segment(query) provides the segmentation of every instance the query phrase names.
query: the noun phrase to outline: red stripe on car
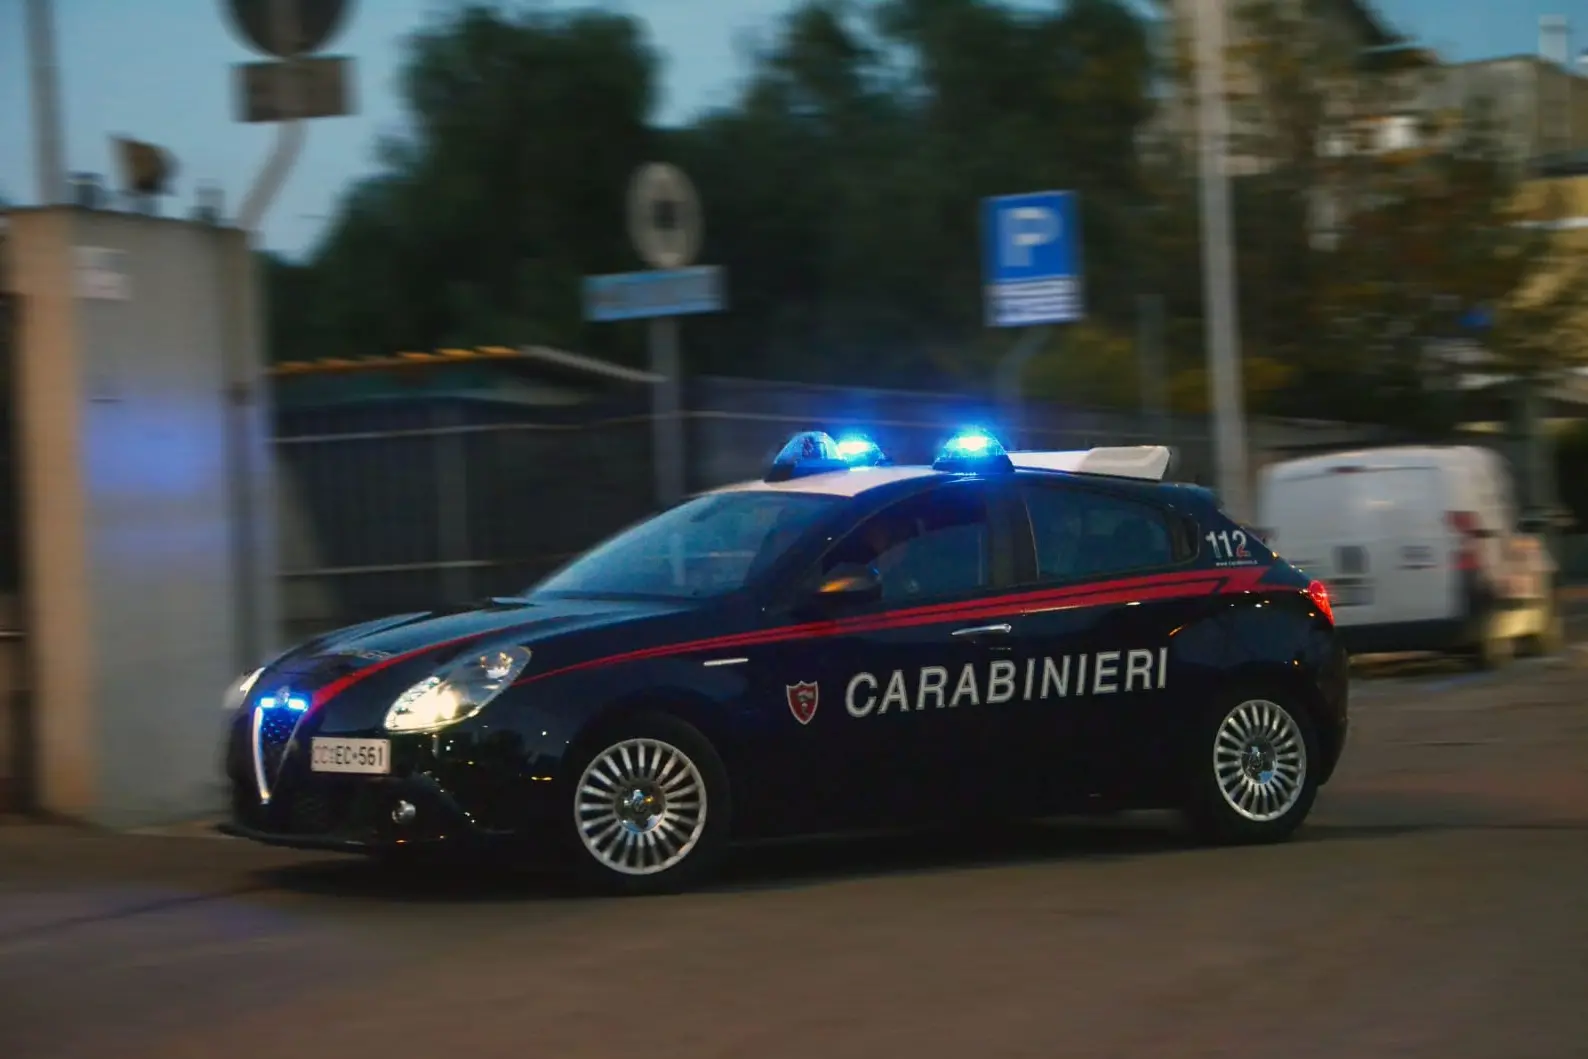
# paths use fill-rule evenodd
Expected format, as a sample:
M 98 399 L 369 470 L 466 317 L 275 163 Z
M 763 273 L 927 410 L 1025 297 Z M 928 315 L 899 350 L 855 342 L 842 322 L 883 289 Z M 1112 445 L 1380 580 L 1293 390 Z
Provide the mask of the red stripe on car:
M 1123 604 L 1132 602 L 1245 592 L 1254 589 L 1269 569 L 1263 565 L 1226 570 L 1206 569 L 1181 572 L 911 608 L 835 620 L 799 624 L 662 645 L 609 655 L 522 677 L 520 685 L 554 676 L 604 666 L 695 653 L 842 635 L 889 631 L 954 621 L 1017 616 L 1063 609 Z
M 487 631 L 430 644 L 391 656 L 367 667 L 342 676 L 312 693 L 310 707 L 311 711 L 360 682 L 386 669 L 430 652 L 465 644 L 494 633 Z M 505 633 L 513 630 L 509 628 L 496 631 Z

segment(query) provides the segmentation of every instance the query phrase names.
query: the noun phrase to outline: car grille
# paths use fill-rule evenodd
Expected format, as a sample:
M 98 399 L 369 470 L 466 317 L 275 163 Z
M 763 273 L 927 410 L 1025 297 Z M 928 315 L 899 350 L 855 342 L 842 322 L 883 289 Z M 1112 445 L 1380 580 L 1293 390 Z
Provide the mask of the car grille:
M 305 835 L 325 835 L 336 829 L 341 807 L 335 803 L 340 800 L 312 790 L 294 792 L 287 814 L 287 827 L 291 833 Z
M 302 714 L 282 707 L 263 711 L 258 731 L 259 751 L 266 783 L 273 782 L 279 771 L 285 749 Z
M 357 835 L 368 831 L 373 816 L 376 794 L 360 783 L 309 782 L 284 793 L 285 803 L 278 818 L 287 833 L 305 836 Z

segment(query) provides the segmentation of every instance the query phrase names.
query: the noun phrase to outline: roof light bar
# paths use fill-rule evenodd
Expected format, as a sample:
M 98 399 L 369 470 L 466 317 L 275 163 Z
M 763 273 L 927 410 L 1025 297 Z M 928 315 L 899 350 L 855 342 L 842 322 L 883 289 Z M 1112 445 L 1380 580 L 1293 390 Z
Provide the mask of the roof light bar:
M 853 434 L 836 441 L 824 431 L 806 431 L 794 435 L 777 454 L 764 480 L 770 483 L 789 480 L 814 474 L 829 473 L 885 464 L 890 462 L 877 443 L 862 435 Z
M 956 433 L 941 448 L 932 469 L 954 473 L 982 473 L 1011 471 L 1014 466 L 1000 441 L 988 431 L 978 428 L 971 428 Z

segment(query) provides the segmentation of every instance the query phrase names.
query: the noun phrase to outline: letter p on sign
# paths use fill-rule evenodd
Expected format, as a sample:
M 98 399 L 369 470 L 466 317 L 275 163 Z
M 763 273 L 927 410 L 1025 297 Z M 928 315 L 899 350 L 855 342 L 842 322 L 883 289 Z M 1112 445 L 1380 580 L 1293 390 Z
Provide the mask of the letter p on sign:
M 1031 248 L 1055 242 L 1061 234 L 1061 222 L 1057 213 L 1044 207 L 1033 206 L 1010 209 L 1002 214 L 1002 227 L 1003 259 L 1006 267 L 1028 267 L 1031 263 Z

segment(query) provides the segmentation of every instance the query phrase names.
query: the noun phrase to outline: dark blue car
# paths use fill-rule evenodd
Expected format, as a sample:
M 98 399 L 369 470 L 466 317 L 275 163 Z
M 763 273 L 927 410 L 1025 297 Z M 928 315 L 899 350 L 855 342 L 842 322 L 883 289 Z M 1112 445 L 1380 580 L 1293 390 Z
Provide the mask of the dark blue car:
M 702 880 L 734 842 L 855 830 L 909 828 L 963 819 L 1178 807 L 1210 842 L 1281 841 L 1300 825 L 1340 757 L 1347 728 L 1347 665 L 1324 588 L 1273 555 L 1202 487 L 1161 481 L 1171 453 L 1159 447 L 1009 454 L 986 433 L 956 435 L 932 466 L 893 466 L 870 441 L 809 433 L 791 440 L 764 478 L 694 497 L 609 539 L 522 595 L 464 609 L 405 614 L 340 630 L 294 648 L 235 686 L 226 759 L 234 799 L 231 832 L 277 845 L 383 854 L 489 847 L 570 864 L 603 889 L 631 893 L 678 889 Z

